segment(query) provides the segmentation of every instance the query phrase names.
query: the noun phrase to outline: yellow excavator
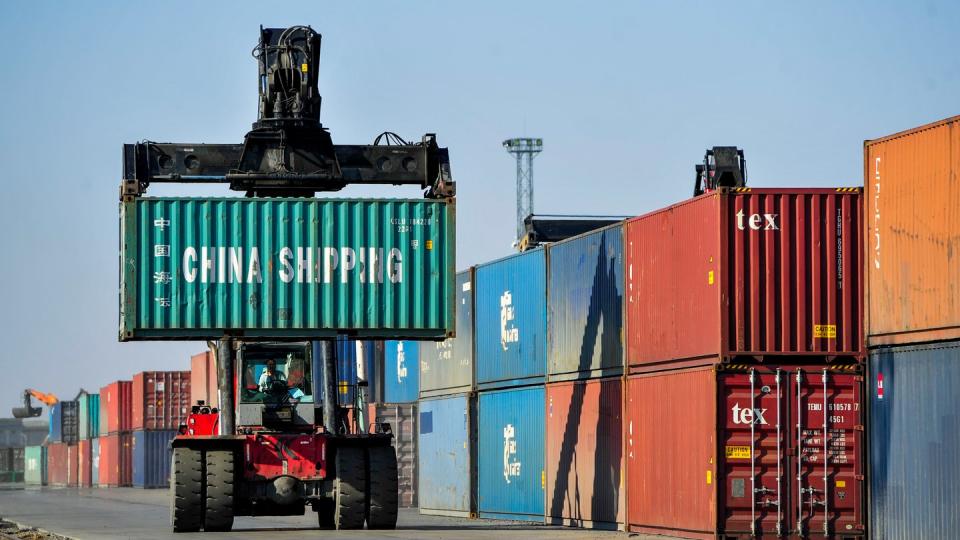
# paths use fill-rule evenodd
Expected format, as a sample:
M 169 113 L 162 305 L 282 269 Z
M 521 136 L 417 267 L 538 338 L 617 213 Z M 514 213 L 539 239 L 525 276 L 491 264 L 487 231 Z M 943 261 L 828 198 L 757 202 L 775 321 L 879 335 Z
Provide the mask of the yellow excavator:
M 42 412 L 42 408 L 32 406 L 31 397 L 35 398 L 50 407 L 59 402 L 57 397 L 51 393 L 45 393 L 32 389 L 25 389 L 23 393 L 23 407 L 17 407 L 12 410 L 14 418 L 23 418 L 38 417 Z

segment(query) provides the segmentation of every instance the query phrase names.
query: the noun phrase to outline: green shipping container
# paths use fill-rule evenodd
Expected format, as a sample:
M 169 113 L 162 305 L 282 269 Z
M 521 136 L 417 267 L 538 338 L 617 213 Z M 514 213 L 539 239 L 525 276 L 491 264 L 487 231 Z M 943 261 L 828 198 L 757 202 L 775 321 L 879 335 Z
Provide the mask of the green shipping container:
M 93 394 L 83 393 L 78 397 L 79 407 L 79 439 L 84 440 L 91 439 L 99 436 L 100 416 L 100 403 L 99 394 Z
M 44 446 L 29 446 L 24 449 L 24 482 L 28 485 L 47 485 L 47 448 Z
M 344 333 L 357 338 L 381 337 L 436 340 L 454 336 L 455 200 L 259 198 L 141 198 L 121 202 L 120 340 L 181 339 L 216 339 L 227 335 L 251 338 L 324 338 Z

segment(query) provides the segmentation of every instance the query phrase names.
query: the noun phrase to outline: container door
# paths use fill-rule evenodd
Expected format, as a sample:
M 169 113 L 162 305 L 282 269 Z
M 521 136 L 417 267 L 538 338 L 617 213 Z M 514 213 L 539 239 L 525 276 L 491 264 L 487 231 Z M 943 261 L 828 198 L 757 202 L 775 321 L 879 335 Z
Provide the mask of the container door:
M 779 535 L 786 529 L 787 508 L 785 504 L 788 485 L 786 463 L 789 430 L 785 424 L 787 418 L 783 403 L 788 394 L 786 373 L 779 370 L 760 372 L 752 369 L 748 372 L 722 374 L 720 406 L 725 418 L 721 423 L 720 454 L 719 517 L 722 530 L 727 533 Z
M 791 374 L 791 468 L 795 483 L 792 489 L 790 506 L 791 524 L 794 533 L 802 536 L 825 537 L 863 532 L 862 499 L 864 478 L 862 469 L 863 441 L 862 375 L 848 373 L 838 373 L 825 369 L 796 369 Z

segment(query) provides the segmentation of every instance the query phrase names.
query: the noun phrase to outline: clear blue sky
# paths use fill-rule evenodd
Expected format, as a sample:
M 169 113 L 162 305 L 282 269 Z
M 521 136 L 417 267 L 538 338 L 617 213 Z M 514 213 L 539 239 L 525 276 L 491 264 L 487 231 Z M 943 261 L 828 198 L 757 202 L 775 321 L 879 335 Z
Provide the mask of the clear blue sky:
M 203 349 L 197 343 L 117 343 L 117 199 L 122 143 L 145 139 L 190 142 L 240 142 L 256 115 L 256 65 L 250 55 L 260 26 L 311 25 L 324 36 L 321 72 L 323 119 L 338 143 L 364 143 L 386 129 L 412 139 L 431 131 L 449 148 L 458 191 L 458 260 L 460 268 L 508 253 L 514 229 L 514 164 L 499 144 L 505 138 L 523 135 L 544 137 L 545 151 L 536 161 L 536 210 L 541 213 L 638 214 L 689 196 L 695 164 L 709 145 L 737 145 L 745 149 L 753 186 L 856 185 L 862 182 L 862 140 L 960 113 L 960 57 L 956 53 L 960 4 L 953 2 L 593 2 L 399 2 L 379 3 L 149 2 L 7 2 L 0 3 L 0 30 L 5 38 L 0 86 L 0 162 L 3 188 L 0 245 L 0 321 L 5 339 L 0 354 L 0 416 L 6 416 L 26 385 L 67 397 L 144 369 L 187 369 L 189 353 Z M 387 187 L 390 196 L 412 193 Z

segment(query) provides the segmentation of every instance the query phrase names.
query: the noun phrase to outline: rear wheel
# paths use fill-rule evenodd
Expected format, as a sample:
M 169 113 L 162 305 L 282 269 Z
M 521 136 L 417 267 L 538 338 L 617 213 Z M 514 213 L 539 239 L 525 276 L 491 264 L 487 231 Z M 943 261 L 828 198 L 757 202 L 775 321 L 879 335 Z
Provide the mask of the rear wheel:
M 368 507 L 367 524 L 370 529 L 395 529 L 398 515 L 398 482 L 397 461 L 395 449 L 391 446 L 380 446 L 368 448 Z
M 362 448 L 342 447 L 336 450 L 336 476 L 334 488 L 334 521 L 336 529 L 359 529 L 363 528 L 365 517 L 365 496 L 366 472 L 365 453 Z
M 171 493 L 171 524 L 174 532 L 192 532 L 199 531 L 202 525 L 203 517 L 203 490 L 204 486 L 203 461 L 203 455 L 201 451 L 187 448 L 174 448 L 172 457 L 170 489 Z
M 209 531 L 228 531 L 232 528 L 234 519 L 235 479 L 235 459 L 233 451 L 207 451 L 205 460 L 206 468 L 206 499 L 204 513 L 204 530 Z

